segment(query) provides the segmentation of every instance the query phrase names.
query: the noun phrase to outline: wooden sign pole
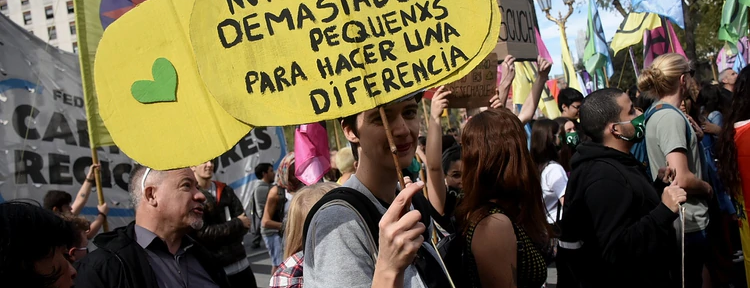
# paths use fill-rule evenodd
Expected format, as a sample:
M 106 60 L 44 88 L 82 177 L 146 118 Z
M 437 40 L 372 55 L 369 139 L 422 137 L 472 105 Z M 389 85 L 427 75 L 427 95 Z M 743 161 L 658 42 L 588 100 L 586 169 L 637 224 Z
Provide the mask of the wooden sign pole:
M 388 119 L 383 106 L 379 107 L 379 111 L 383 125 L 385 130 L 389 145 L 397 172 L 399 182 L 402 190 L 406 187 L 403 177 L 404 179 L 403 175 L 398 159 L 397 150 L 390 126 Z

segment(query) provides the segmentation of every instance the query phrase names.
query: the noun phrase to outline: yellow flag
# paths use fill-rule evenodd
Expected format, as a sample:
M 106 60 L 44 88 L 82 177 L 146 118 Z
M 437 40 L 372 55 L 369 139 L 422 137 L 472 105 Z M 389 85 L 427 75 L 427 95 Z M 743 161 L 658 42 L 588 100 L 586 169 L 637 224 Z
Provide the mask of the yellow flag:
M 612 49 L 615 55 L 621 50 L 641 42 L 643 39 L 644 31 L 653 29 L 657 27 L 661 26 L 661 22 L 657 14 L 649 13 L 639 13 L 631 12 L 626 17 L 616 32 L 610 46 Z
M 98 103 L 94 87 L 93 74 L 93 66 L 97 47 L 103 33 L 102 21 L 100 18 L 100 8 L 101 0 L 75 0 L 74 4 L 78 42 L 78 50 L 86 110 L 90 143 L 92 148 L 97 147 L 110 146 L 115 144 L 99 114 Z M 105 15 L 116 11 L 102 11 Z M 123 51 L 123 57 L 128 57 L 127 51 Z
M 513 94 L 513 103 L 516 105 L 520 105 L 524 103 L 530 92 L 536 75 L 535 69 L 530 62 L 515 62 L 514 65 L 515 65 L 516 75 L 514 79 L 512 84 Z
M 524 104 L 532 88 L 534 82 L 538 74 L 535 64 L 531 62 L 515 62 L 516 72 L 516 76 L 513 82 L 513 103 L 516 105 Z M 559 117 L 560 113 L 557 107 L 555 99 L 550 95 L 548 89 L 545 88 L 542 92 L 538 108 L 547 118 L 552 119 Z
M 582 92 L 578 79 L 577 75 L 567 43 L 567 39 L 561 38 L 561 46 L 562 54 L 563 70 L 566 82 L 569 88 L 575 89 Z

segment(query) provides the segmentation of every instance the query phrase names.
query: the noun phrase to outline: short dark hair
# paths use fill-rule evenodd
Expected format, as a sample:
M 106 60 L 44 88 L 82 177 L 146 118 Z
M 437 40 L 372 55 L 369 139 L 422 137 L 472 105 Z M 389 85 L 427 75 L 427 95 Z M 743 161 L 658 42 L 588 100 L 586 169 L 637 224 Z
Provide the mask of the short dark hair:
M 637 95 L 639 91 L 637 85 L 633 84 L 627 91 L 627 93 L 632 102 L 635 103 L 637 96 L 635 95 Z
M 455 145 L 457 145 L 457 141 L 456 140 L 453 136 L 447 135 L 443 135 L 442 138 L 442 153 L 445 153 L 446 150 L 454 146 Z
M 442 160 L 441 164 L 443 171 L 443 172 L 446 176 L 451 165 L 452 164 L 457 161 L 461 160 L 461 146 L 459 145 L 455 145 L 451 147 L 450 147 L 443 152 L 442 156 Z
M 260 163 L 254 168 L 254 172 L 257 179 L 262 179 L 265 173 L 266 174 L 267 173 L 269 168 L 273 167 L 273 165 L 269 163 Z
M 67 192 L 59 190 L 50 190 L 45 196 L 43 200 L 43 207 L 48 210 L 53 211 L 53 208 L 57 208 L 58 211 L 61 211 L 63 206 L 71 205 L 72 201 L 72 196 Z
M 583 102 L 584 100 L 583 94 L 577 90 L 572 88 L 566 88 L 559 91 L 558 97 L 557 102 L 558 100 L 558 105 L 559 111 L 563 111 L 563 105 L 570 107 L 574 102 Z
M 658 99 L 658 96 L 653 94 L 653 92 L 649 91 L 645 91 L 641 93 L 640 97 L 637 98 L 635 102 L 633 102 L 634 106 L 644 112 L 655 102 L 655 99 Z
M 0 279 L 3 279 L 3 283 L 9 287 L 51 287 L 67 269 L 67 267 L 46 275 L 41 275 L 35 271 L 35 263 L 54 255 L 55 249 L 71 247 L 73 241 L 74 233 L 71 226 L 53 213 L 38 206 L 30 203 L 15 201 L 0 203 Z
M 424 136 L 420 136 L 419 135 L 418 140 L 419 145 L 424 146 L 426 146 L 426 137 Z
M 89 221 L 82 217 L 73 215 L 69 213 L 60 215 L 60 217 L 70 225 L 74 232 L 74 236 L 72 246 L 66 248 L 81 248 L 84 239 L 82 238 L 87 236 L 80 236 L 81 232 L 85 232 L 90 229 L 90 225 Z
M 580 111 L 580 120 L 581 126 L 585 134 L 591 138 L 594 143 L 602 143 L 603 139 L 603 132 L 605 127 L 610 123 L 618 122 L 621 108 L 618 104 L 616 99 L 623 95 L 623 91 L 616 88 L 605 88 L 594 92 L 588 96 L 586 100 L 582 105 Z

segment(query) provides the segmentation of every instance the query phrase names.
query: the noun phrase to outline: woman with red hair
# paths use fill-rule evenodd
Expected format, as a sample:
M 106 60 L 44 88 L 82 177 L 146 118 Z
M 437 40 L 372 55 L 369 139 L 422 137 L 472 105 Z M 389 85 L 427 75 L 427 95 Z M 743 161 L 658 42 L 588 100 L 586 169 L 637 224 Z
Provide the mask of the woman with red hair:
M 464 197 L 457 210 L 456 217 L 462 234 L 465 238 L 466 273 L 473 287 L 540 287 L 545 283 L 547 270 L 542 251 L 547 251 L 550 234 L 550 227 L 547 223 L 541 200 L 542 194 L 539 173 L 527 147 L 526 134 L 520 120 L 507 109 L 491 109 L 474 116 L 465 127 L 460 141 L 463 145 L 462 160 L 465 168 L 462 177 Z

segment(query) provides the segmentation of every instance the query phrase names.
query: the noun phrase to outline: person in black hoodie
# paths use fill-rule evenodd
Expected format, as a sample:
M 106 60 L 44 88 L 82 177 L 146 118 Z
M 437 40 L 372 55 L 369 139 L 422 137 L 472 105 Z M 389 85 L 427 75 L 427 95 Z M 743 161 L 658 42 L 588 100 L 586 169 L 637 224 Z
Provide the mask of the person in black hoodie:
M 230 287 L 223 267 L 214 259 L 213 255 L 186 234 L 192 231 L 201 229 L 203 225 L 203 209 L 206 198 L 198 189 L 197 181 L 192 171 L 188 168 L 160 171 L 136 164 L 130 174 L 129 190 L 135 211 L 135 221 L 126 226 L 98 235 L 93 242 L 99 248 L 77 263 L 78 275 L 75 279 L 75 288 L 113 288 L 216 287 Z
M 673 224 L 678 217 L 679 205 L 686 201 L 686 192 L 674 183 L 668 187 L 663 183 L 653 183 L 647 176 L 644 166 L 629 153 L 630 148 L 644 137 L 643 117 L 634 107 L 627 94 L 617 89 L 610 88 L 597 91 L 588 96 L 581 107 L 580 116 L 582 129 L 593 141 L 579 145 L 572 161 L 572 173 L 568 183 L 563 211 L 559 249 L 557 254 L 558 274 L 563 274 L 574 283 L 559 283 L 561 287 L 675 287 L 679 285 L 680 271 L 680 256 L 676 233 Z M 662 182 L 672 174 L 670 169 L 661 169 L 656 182 Z M 662 189 L 661 199 L 658 193 Z

